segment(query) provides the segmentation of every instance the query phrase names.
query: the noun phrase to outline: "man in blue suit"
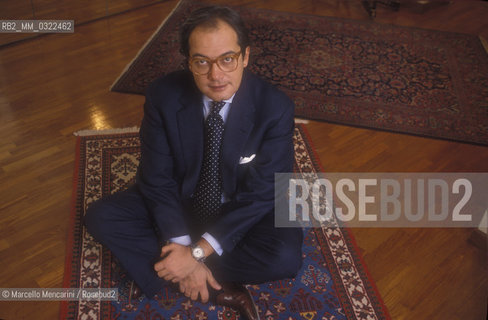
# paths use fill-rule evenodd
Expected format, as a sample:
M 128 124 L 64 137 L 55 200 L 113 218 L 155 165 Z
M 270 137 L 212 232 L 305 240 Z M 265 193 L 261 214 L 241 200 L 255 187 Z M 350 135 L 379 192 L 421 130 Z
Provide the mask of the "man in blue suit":
M 294 123 L 294 105 L 286 95 L 246 70 L 250 53 L 249 40 L 242 20 L 236 12 L 226 7 L 213 6 L 195 10 L 181 29 L 181 51 L 188 61 L 188 69 L 167 75 L 151 84 L 147 91 L 143 119 L 140 131 L 141 147 L 141 160 L 135 185 L 126 190 L 94 203 L 86 213 L 85 222 L 90 234 L 111 250 L 145 294 L 152 298 L 168 281 L 176 284 L 181 292 L 193 300 L 208 301 L 210 292 L 216 303 L 237 308 L 250 319 L 259 319 L 256 308 L 243 283 L 257 283 L 295 276 L 301 265 L 302 230 L 292 228 L 275 228 L 274 223 L 274 174 L 280 172 L 292 172 L 294 156 L 292 138 Z M 214 161 L 218 172 L 217 188 L 219 197 L 217 215 L 203 217 L 195 204 L 208 186 L 202 189 L 203 171 L 208 165 L 207 122 L 212 112 L 220 120 L 221 138 L 218 146 L 211 147 L 219 156 L 218 161 Z M 213 109 L 217 104 L 221 109 Z

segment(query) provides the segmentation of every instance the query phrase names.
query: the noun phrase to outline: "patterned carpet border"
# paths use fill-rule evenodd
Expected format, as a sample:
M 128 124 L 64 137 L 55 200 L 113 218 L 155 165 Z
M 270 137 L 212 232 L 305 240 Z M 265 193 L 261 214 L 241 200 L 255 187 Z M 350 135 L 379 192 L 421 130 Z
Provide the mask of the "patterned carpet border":
M 137 132 L 132 129 L 127 132 L 114 134 L 110 131 L 92 135 L 87 131 L 77 137 L 77 151 L 69 238 L 67 244 L 64 287 L 79 288 L 119 288 L 119 298 L 118 302 L 82 301 L 62 301 L 59 319 L 240 319 L 239 314 L 232 309 L 192 302 L 168 287 L 159 294 L 158 301 L 144 298 L 134 299 L 129 294 L 130 281 L 112 254 L 91 238 L 82 225 L 81 220 L 87 206 L 101 196 L 121 190 L 133 181 L 139 157 L 139 141 Z M 257 304 L 263 319 L 309 319 L 391 319 L 367 270 L 352 236 L 347 229 L 335 228 L 305 229 L 304 252 L 304 265 L 297 277 L 248 287 Z M 314 151 L 304 125 L 298 124 L 295 133 L 295 172 L 312 173 L 320 172 L 321 168 Z
M 250 8 L 236 7 L 249 26 L 252 43 L 250 69 L 287 93 L 295 102 L 297 116 L 353 126 L 484 145 L 488 145 L 488 56 L 479 38 L 473 35 L 428 30 L 375 23 L 370 21 L 361 21 Z M 161 75 L 184 67 L 183 57 L 179 54 L 177 29 L 191 10 L 204 4 L 186 0 L 182 0 L 119 78 L 110 89 L 120 92 L 142 94 L 149 83 Z

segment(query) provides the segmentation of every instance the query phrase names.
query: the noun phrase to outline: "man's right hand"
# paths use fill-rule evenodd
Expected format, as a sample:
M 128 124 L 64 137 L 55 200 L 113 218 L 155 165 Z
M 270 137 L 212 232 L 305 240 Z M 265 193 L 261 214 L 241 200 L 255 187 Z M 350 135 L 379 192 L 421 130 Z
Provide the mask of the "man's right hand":
M 171 282 L 175 283 L 179 282 L 190 274 L 196 268 L 199 263 L 192 256 L 190 247 L 185 246 L 174 243 L 169 244 L 164 246 L 161 251 L 161 256 L 163 259 L 158 262 L 153 266 L 159 277 Z
M 179 288 L 182 293 L 187 297 L 193 300 L 197 300 L 200 295 L 202 303 L 207 302 L 209 298 L 209 294 L 208 290 L 207 283 L 216 290 L 220 290 L 221 286 L 214 278 L 211 271 L 207 268 L 205 264 L 199 263 L 197 267 L 186 277 L 179 282 Z

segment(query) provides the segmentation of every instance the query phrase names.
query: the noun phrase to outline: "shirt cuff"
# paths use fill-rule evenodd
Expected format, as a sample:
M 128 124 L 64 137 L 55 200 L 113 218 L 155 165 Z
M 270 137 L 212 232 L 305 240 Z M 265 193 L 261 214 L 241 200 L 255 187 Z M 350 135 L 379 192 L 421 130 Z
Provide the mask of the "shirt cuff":
M 202 236 L 212 247 L 219 256 L 221 256 L 223 252 L 223 250 L 217 240 L 212 236 L 208 233 L 204 233 Z
M 191 239 L 189 235 L 183 235 L 185 236 L 181 236 L 172 238 L 169 239 L 170 242 L 179 244 L 185 246 L 189 246 L 191 243 Z

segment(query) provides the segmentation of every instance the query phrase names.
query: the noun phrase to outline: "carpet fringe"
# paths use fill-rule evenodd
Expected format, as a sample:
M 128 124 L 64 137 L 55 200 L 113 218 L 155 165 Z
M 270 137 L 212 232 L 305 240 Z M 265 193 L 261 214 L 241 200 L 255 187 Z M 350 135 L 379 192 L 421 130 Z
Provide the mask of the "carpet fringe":
M 113 91 L 112 90 L 115 85 L 124 74 L 135 61 L 146 47 L 158 33 L 163 26 L 164 26 L 167 21 L 180 6 L 181 4 L 184 0 L 180 0 L 164 20 L 158 27 L 156 30 L 140 49 L 134 58 L 127 64 L 123 70 L 112 84 L 109 89 L 109 91 Z
M 113 129 L 97 130 L 82 130 L 72 133 L 76 136 L 80 136 L 101 135 L 108 135 L 113 134 L 130 133 L 139 132 L 139 127 L 129 127 L 125 128 L 117 128 Z
M 488 54 L 488 42 L 483 36 L 479 35 L 479 38 L 481 42 L 483 47 L 484 47 L 486 53 Z
M 80 130 L 73 133 L 74 136 L 80 136 L 101 135 L 108 135 L 113 134 L 130 133 L 139 132 L 139 127 L 135 126 L 134 127 L 120 128 L 109 129 L 99 130 L 87 129 L 89 130 Z M 309 123 L 309 120 L 303 119 L 295 118 L 295 123 L 298 123 L 305 124 Z
M 298 118 L 296 118 L 294 119 L 295 123 L 308 124 L 310 121 L 306 119 Z

